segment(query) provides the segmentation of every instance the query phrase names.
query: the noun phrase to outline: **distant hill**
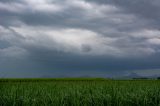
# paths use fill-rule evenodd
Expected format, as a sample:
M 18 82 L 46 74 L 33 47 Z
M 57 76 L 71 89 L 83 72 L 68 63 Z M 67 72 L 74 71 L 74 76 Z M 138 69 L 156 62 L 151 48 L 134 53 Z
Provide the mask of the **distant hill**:
M 139 75 L 138 74 L 133 72 L 134 73 L 130 73 L 127 77 L 132 78 L 139 78 L 144 77 Z
M 124 78 L 131 79 L 155 79 L 160 78 L 160 75 L 156 75 L 144 76 L 138 74 L 133 72 L 133 73 L 128 74 L 130 75 L 124 76 Z

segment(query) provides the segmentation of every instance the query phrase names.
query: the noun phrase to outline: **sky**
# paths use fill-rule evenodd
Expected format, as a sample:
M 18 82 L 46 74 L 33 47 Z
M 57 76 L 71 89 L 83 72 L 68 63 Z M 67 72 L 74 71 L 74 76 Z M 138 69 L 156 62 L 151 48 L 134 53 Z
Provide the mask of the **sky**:
M 0 77 L 116 77 L 125 76 L 136 72 L 138 75 L 145 76 L 160 75 L 160 23 L 159 19 L 160 15 L 160 0 L 0 0 Z

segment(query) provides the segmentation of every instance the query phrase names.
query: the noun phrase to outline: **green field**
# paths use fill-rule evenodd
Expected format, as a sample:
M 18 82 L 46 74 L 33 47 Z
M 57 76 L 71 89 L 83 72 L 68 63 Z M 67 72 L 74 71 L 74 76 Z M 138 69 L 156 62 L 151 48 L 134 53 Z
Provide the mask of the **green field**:
M 0 106 L 160 106 L 160 81 L 158 80 L 116 80 L 96 79 L 0 79 Z

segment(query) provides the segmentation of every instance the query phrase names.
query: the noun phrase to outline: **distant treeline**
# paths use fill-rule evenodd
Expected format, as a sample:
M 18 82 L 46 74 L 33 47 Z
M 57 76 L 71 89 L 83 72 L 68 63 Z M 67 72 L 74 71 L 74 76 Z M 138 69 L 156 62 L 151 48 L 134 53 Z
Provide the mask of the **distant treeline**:
M 160 80 L 160 77 L 157 77 L 158 80 Z
M 150 79 L 155 79 L 160 80 L 160 77 L 154 78 L 143 77 L 139 77 L 137 78 L 131 78 L 134 79 L 145 79 L 143 80 L 147 79 L 145 80 Z
M 117 80 L 126 80 L 122 78 L 123 79 L 117 79 L 111 78 L 113 79 L 109 78 L 0 78 L 0 82 L 41 82 L 56 81 L 102 81 Z M 160 77 L 155 78 L 141 77 L 139 77 L 137 78 L 126 79 L 129 80 L 156 80 L 154 79 L 160 80 Z
M 44 81 L 42 82 L 48 81 L 46 82 L 51 81 L 102 81 L 111 80 L 107 78 L 6 78 L 8 79 L 2 78 L 4 79 L 0 79 L 0 82 L 35 82 Z

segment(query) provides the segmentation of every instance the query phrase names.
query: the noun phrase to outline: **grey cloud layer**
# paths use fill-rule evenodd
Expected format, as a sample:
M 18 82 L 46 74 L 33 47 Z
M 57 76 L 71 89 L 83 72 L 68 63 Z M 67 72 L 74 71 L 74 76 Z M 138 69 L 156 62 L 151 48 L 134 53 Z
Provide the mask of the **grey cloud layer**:
M 39 72 L 44 73 L 42 69 L 46 69 L 46 73 L 57 73 L 53 70 L 63 70 L 58 73 L 62 73 L 66 70 L 74 71 L 78 73 L 84 73 L 88 71 L 93 70 L 98 73 L 105 72 L 109 75 L 113 75 L 115 73 L 125 74 L 127 70 L 160 68 L 158 63 L 159 61 L 160 47 L 160 32 L 158 28 L 160 25 L 157 17 L 160 15 L 159 10 L 160 1 L 159 3 L 158 0 L 153 1 L 147 0 L 137 0 L 133 1 L 125 0 L 118 1 L 114 0 L 101 0 L 97 1 L 93 0 L 60 0 L 62 1 L 54 0 L 23 0 L 25 1 L 17 0 L 2 0 L 0 3 L 0 54 L 1 59 L 0 63 L 7 66 L 0 66 L 0 70 L 17 70 L 22 67 L 27 67 L 23 70 L 39 70 Z M 15 61 L 18 61 L 16 65 Z

